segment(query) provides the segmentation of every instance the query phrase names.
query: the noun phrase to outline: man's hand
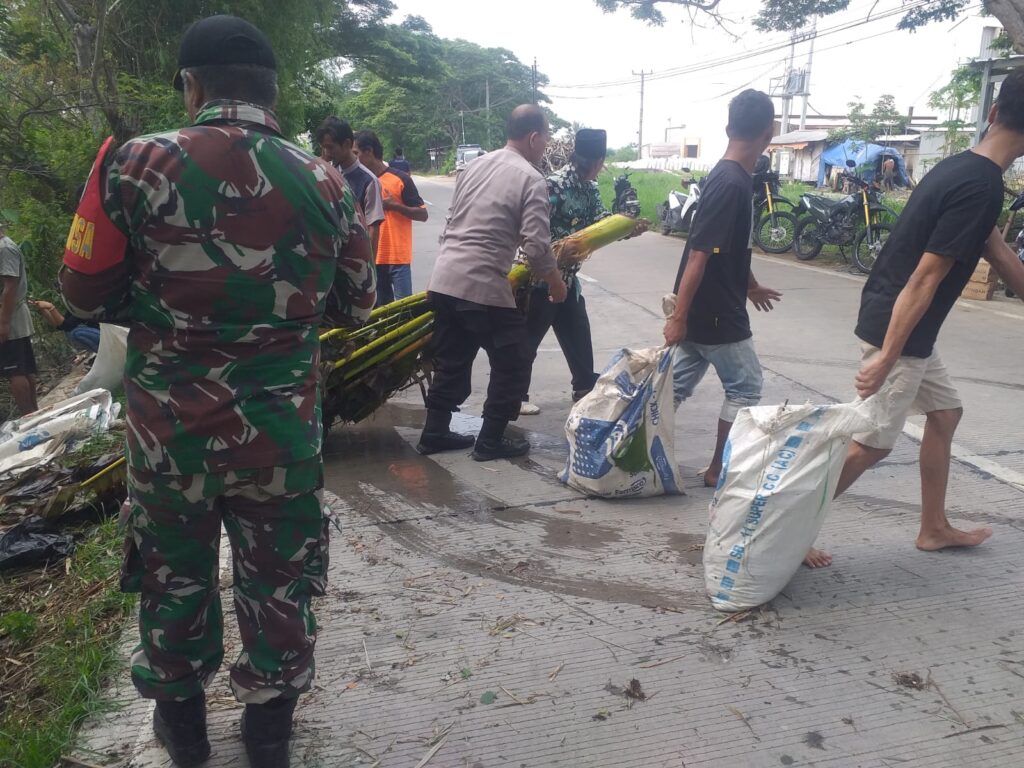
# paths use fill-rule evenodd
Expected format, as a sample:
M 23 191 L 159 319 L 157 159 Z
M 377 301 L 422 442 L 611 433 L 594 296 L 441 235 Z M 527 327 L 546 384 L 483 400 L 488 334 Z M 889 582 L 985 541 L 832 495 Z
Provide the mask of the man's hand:
M 383 210 L 388 211 L 395 210 L 395 199 L 389 193 L 385 192 L 382 198 L 382 206 Z
M 883 354 L 879 353 L 863 363 L 861 368 L 855 378 L 855 386 L 859 396 L 865 399 L 878 392 L 885 383 L 895 364 L 895 360 L 890 361 Z
M 672 346 L 680 343 L 685 340 L 687 329 L 687 318 L 683 315 L 672 315 L 666 321 L 663 332 L 666 345 Z
M 45 313 L 56 308 L 50 301 L 30 299 L 27 302 L 32 306 Z
M 640 218 L 637 221 L 629 237 L 636 237 L 648 231 L 651 223 L 646 219 Z
M 553 281 L 548 281 L 549 295 L 549 300 L 553 303 L 561 303 L 565 301 L 568 294 L 568 289 L 560 274 L 558 279 Z
M 760 285 L 756 285 L 748 289 L 748 298 L 754 305 L 758 311 L 770 312 L 774 309 L 773 302 L 781 301 L 782 295 L 779 291 Z

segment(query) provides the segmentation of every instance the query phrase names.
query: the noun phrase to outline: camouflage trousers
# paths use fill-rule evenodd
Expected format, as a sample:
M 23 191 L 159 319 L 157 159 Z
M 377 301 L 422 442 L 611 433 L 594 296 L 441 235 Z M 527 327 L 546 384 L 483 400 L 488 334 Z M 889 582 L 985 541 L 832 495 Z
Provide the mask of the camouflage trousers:
M 121 581 L 122 590 L 141 593 L 139 613 L 140 643 L 132 657 L 132 678 L 140 694 L 145 698 L 181 700 L 202 693 L 223 661 L 223 620 L 220 596 L 219 553 L 222 522 L 228 534 L 232 551 L 234 603 L 243 650 L 231 669 L 231 688 L 242 703 L 262 703 L 279 696 L 292 698 L 309 689 L 313 679 L 316 624 L 311 607 L 312 597 L 324 594 L 328 561 L 328 522 L 322 507 L 322 463 L 319 457 L 285 466 L 211 474 L 175 476 L 132 469 L 129 473 L 130 508 Z

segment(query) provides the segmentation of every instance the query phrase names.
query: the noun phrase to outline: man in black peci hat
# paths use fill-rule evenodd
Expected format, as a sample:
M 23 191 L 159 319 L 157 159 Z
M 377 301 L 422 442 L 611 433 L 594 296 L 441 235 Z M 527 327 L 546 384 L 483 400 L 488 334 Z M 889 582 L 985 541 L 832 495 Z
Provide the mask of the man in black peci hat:
M 572 398 L 574 402 L 586 395 L 597 381 L 598 375 L 594 370 L 593 350 L 589 320 L 577 273 L 580 268 L 579 264 L 562 269 L 562 275 L 568 289 L 568 297 L 562 304 L 548 302 L 548 285 L 537 281 L 531 288 L 527 313 L 527 326 L 533 359 L 549 330 L 553 329 L 570 369 Z M 551 235 L 554 242 L 587 227 L 612 214 L 602 204 L 596 180 L 604 165 L 607 146 L 606 130 L 585 128 L 577 132 L 569 164 L 546 178 L 551 206 Z M 540 413 L 540 407 L 526 399 L 521 406 L 521 415 L 535 415 Z M 646 223 L 640 219 L 632 235 L 637 235 L 646 230 Z

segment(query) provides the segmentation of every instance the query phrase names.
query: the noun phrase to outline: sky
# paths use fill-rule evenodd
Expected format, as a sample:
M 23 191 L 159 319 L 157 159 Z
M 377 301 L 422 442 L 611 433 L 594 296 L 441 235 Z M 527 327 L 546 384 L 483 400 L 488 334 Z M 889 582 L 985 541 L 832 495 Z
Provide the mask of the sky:
M 566 120 L 607 129 L 611 148 L 637 141 L 641 87 L 633 72 L 655 72 L 645 83 L 644 142 L 663 141 L 667 125 L 687 127 L 672 134 L 674 142 L 685 136 L 701 140 L 703 160 L 716 158 L 725 148 L 724 128 L 730 96 L 748 86 L 768 91 L 770 78 L 783 74 L 789 52 L 788 33 L 758 33 L 750 23 L 760 5 L 756 0 L 721 0 L 722 14 L 732 19 L 731 34 L 709 22 L 693 27 L 683 9 L 664 6 L 667 24 L 657 28 L 633 19 L 625 11 L 607 15 L 591 0 L 477 0 L 471 4 L 449 0 L 397 0 L 396 20 L 412 13 L 426 18 L 438 36 L 465 39 L 483 46 L 508 48 L 525 64 L 537 59 L 538 68 L 549 77 L 551 85 L 545 89 L 557 114 Z M 998 25 L 994 19 L 977 16 L 977 9 L 954 22 L 934 23 L 913 33 L 895 30 L 899 15 L 877 18 L 902 7 L 902 0 L 852 0 L 849 10 L 821 19 L 813 56 L 808 114 L 846 114 L 848 101 L 861 100 L 870 107 L 881 94 L 892 94 L 901 113 L 914 106 L 916 115 L 936 115 L 927 105 L 929 93 L 945 84 L 956 65 L 979 55 L 983 27 Z M 810 43 L 804 42 L 796 47 L 796 66 L 805 66 Z M 858 26 L 825 34 L 827 29 L 860 22 Z M 706 67 L 697 72 L 672 72 L 693 65 Z M 773 45 L 783 47 L 771 53 L 762 50 Z

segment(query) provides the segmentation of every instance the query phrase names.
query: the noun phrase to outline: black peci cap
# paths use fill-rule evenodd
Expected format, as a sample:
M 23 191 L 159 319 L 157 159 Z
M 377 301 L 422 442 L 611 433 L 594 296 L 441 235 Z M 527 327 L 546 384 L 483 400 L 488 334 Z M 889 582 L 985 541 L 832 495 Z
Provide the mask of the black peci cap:
M 590 160 L 603 160 L 607 152 L 607 135 L 605 130 L 584 128 L 575 133 L 574 151 L 581 157 Z
M 197 21 L 186 30 L 181 42 L 178 59 L 178 70 L 175 75 L 173 85 L 178 91 L 183 90 L 181 70 L 191 67 L 242 64 L 257 65 L 276 71 L 276 59 L 268 39 L 258 28 L 243 19 L 229 15 L 217 15 Z

